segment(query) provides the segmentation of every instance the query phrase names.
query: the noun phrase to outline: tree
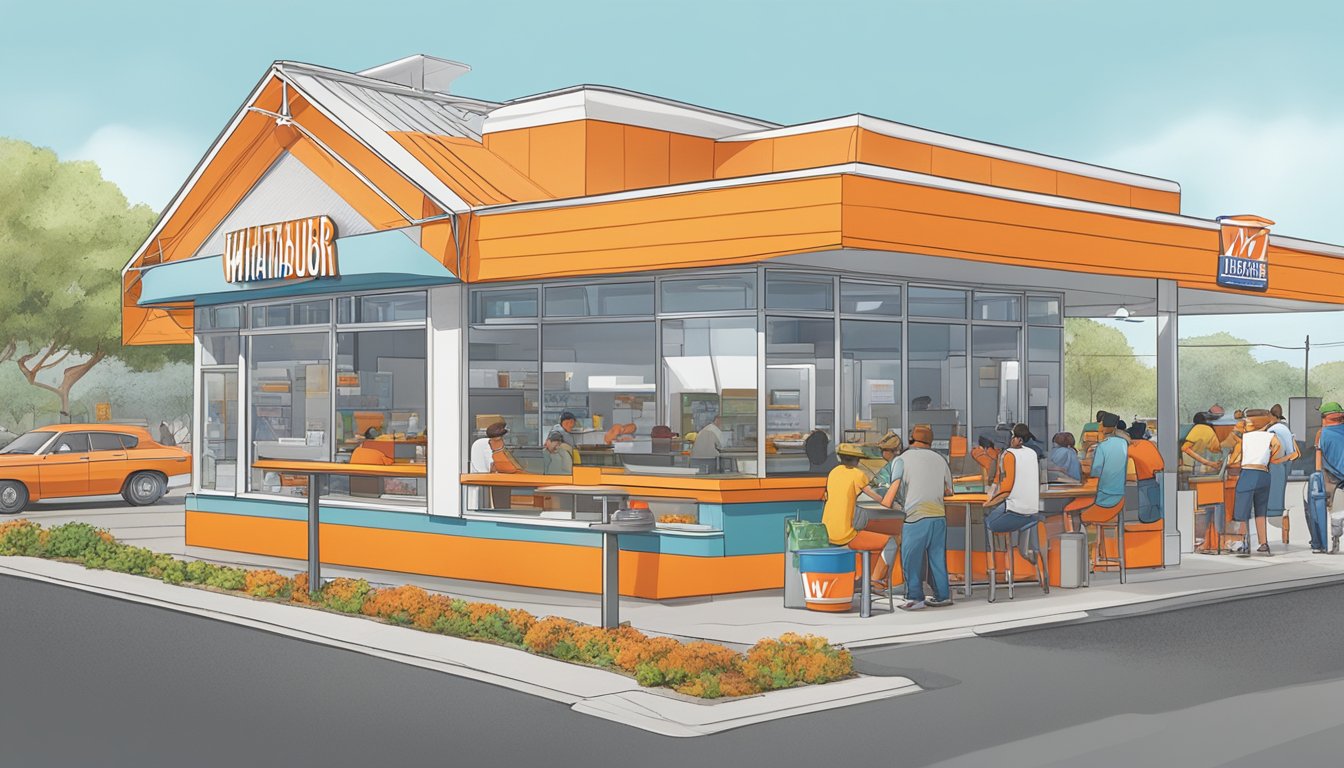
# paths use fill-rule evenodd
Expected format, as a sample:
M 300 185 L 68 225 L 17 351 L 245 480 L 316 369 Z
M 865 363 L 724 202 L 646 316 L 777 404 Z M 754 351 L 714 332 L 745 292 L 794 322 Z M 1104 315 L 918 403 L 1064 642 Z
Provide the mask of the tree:
M 1276 403 L 1287 406 L 1289 397 L 1303 395 L 1303 380 L 1302 369 L 1281 361 L 1257 361 L 1252 354 L 1253 347 L 1244 340 L 1223 332 L 1181 339 L 1179 354 L 1179 388 L 1181 415 L 1186 420 L 1196 411 L 1205 409 L 1218 402 L 1230 413 L 1237 409 L 1267 408 Z
M 1156 405 L 1156 371 L 1136 356 L 1126 338 L 1119 330 L 1090 319 L 1072 318 L 1066 320 L 1064 363 L 1065 409 L 1065 424 L 1075 428 L 1093 420 L 1096 410 L 1107 410 L 1128 418 L 1135 415 L 1153 415 Z
M 72 387 L 108 356 L 120 358 L 133 370 L 154 370 L 170 360 L 188 361 L 189 347 L 123 347 L 120 342 L 121 268 L 152 227 L 156 216 L 146 205 L 130 206 L 116 185 L 103 179 L 96 165 L 87 161 L 61 162 L 52 151 L 14 140 L 0 139 L 0 275 L 0 308 L 0 363 L 13 360 L 30 385 L 53 393 L 59 400 L 62 417 L 68 419 Z

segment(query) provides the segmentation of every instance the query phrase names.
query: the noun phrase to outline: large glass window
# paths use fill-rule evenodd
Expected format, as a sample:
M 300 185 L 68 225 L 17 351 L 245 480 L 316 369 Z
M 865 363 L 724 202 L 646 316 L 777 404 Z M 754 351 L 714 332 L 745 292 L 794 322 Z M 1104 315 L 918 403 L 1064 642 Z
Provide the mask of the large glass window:
M 1021 295 L 975 291 L 974 296 L 974 320 L 986 321 L 1021 322 Z
M 1047 444 L 1051 437 L 1062 429 L 1062 393 L 1061 388 L 1062 328 L 1031 327 L 1028 331 L 1029 346 L 1028 351 L 1027 422 L 1034 435 Z
M 900 286 L 873 284 L 850 280 L 841 280 L 841 312 L 845 314 L 858 314 L 888 316 L 900 316 L 902 312 L 902 292 Z
M 257 305 L 251 307 L 251 328 L 257 328 L 308 325 L 325 325 L 331 323 L 331 301 L 327 299 L 279 304 Z
M 685 279 L 665 280 L 661 283 L 662 313 L 702 312 L 756 309 L 756 274 L 732 274 L 699 279 Z
M 654 322 L 553 323 L 543 328 L 543 368 L 542 439 L 560 427 L 561 415 L 567 412 L 576 417 L 575 433 L 567 435 L 567 441 L 578 448 L 582 465 L 649 464 L 653 450 L 652 432 L 657 423 L 655 340 Z M 537 452 L 538 464 L 544 458 Z M 668 448 L 665 440 L 660 447 Z
M 242 316 L 242 308 L 237 305 L 201 307 L 195 311 L 195 326 L 202 351 L 202 365 L 235 365 L 238 359 L 240 339 L 239 332 Z
M 327 461 L 332 460 L 331 411 L 330 335 L 325 332 L 298 332 L 287 334 L 252 336 L 248 354 L 252 457 L 260 459 Z M 251 474 L 251 490 L 297 496 L 306 494 L 306 487 L 283 484 L 279 474 L 257 470 Z
M 908 331 L 909 426 L 930 425 L 934 434 L 934 448 L 958 462 L 964 461 L 968 454 L 965 429 L 967 386 L 967 327 L 959 324 L 910 323 Z
M 774 309 L 816 311 L 829 311 L 833 309 L 834 301 L 834 290 L 832 278 L 828 276 L 801 274 L 769 269 L 766 274 L 766 309 Z
M 835 417 L 835 324 L 831 318 L 807 319 L 769 317 L 766 322 L 766 377 L 765 396 L 767 449 L 766 454 L 766 474 L 799 473 L 821 473 L 829 470 L 829 458 L 838 442 Z M 804 445 L 814 430 L 824 433 L 826 440 L 822 446 L 820 436 L 809 438 L 816 442 L 809 454 Z
M 469 397 L 469 426 L 472 439 L 484 437 L 486 429 L 495 422 L 503 421 L 510 431 L 503 437 L 507 446 L 537 446 L 541 438 L 539 412 L 538 331 L 536 325 L 512 328 L 474 327 L 470 330 L 468 375 Z
M 842 426 L 838 439 L 845 442 L 874 442 L 890 431 L 896 431 L 905 436 L 902 428 L 901 323 L 846 319 L 841 321 L 842 383 Z
M 512 289 L 480 290 L 472 293 L 472 323 L 506 323 L 515 322 L 520 319 L 536 318 L 538 314 L 537 288 L 516 288 Z
M 383 323 L 425 321 L 427 314 L 427 295 L 423 292 L 404 293 L 347 297 L 338 300 L 338 322 L 343 324 L 354 323 Z
M 654 311 L 654 283 L 644 282 L 585 285 L 570 285 L 545 287 L 545 315 L 561 317 L 618 316 L 652 315 Z
M 967 314 L 967 292 L 959 290 L 913 286 L 908 289 L 908 314 L 912 316 L 937 318 L 964 319 Z
M 1007 446 L 1009 432 L 1014 424 L 1022 419 L 1020 408 L 1021 389 L 1023 376 L 1020 349 L 1021 328 L 1008 326 L 975 326 L 972 331 L 972 440 L 988 438 L 1003 448 Z
M 711 474 L 735 473 L 756 474 L 758 388 L 757 383 L 757 331 L 755 318 L 727 317 L 665 320 L 662 326 L 663 375 L 666 390 L 662 393 L 671 428 L 684 436 L 695 432 L 699 439 L 692 441 L 688 468 Z M 703 435 L 699 434 L 709 424 L 715 428 Z
M 231 492 L 236 488 L 238 409 L 238 375 L 235 371 L 203 371 L 202 376 L 203 383 L 201 425 L 200 488 L 208 490 Z
M 1056 325 L 1061 324 L 1061 303 L 1059 297 L 1043 296 L 1029 296 L 1028 301 L 1028 322 L 1033 324 Z

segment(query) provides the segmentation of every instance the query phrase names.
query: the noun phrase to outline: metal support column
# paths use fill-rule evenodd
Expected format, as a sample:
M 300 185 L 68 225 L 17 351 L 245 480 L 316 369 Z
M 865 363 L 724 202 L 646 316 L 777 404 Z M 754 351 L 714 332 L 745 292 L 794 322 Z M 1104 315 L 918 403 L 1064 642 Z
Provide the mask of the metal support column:
M 317 474 L 308 474 L 308 580 L 310 593 L 315 593 L 321 589 L 320 554 L 320 531 L 319 514 L 321 490 L 320 486 L 321 476 Z
M 1158 446 L 1165 468 L 1161 475 L 1161 485 L 1164 516 L 1164 565 L 1179 565 L 1181 557 L 1181 537 L 1178 525 L 1177 503 L 1178 469 L 1180 463 L 1179 426 L 1182 420 L 1179 410 L 1178 363 L 1179 287 L 1174 281 L 1160 279 L 1157 283 L 1157 390 Z
M 616 628 L 620 625 L 619 611 L 619 535 L 612 532 L 603 532 L 602 537 L 602 577 L 601 610 L 601 627 L 606 628 Z M 611 524 L 611 512 L 609 506 L 609 497 L 603 496 L 601 500 L 602 508 L 602 525 Z

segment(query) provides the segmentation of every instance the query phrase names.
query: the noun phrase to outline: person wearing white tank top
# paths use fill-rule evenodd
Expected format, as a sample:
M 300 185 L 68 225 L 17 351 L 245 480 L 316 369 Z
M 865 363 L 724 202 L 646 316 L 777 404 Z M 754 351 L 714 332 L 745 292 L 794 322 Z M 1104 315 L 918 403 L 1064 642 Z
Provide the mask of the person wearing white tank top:
M 1271 486 L 1270 466 L 1289 460 L 1289 455 L 1276 436 L 1267 429 L 1277 420 L 1267 411 L 1258 409 L 1246 411 L 1241 440 L 1241 471 L 1236 484 L 1233 520 L 1240 524 L 1246 524 L 1253 515 L 1260 544 L 1257 552 L 1266 555 L 1270 554 L 1266 524 Z M 1242 552 L 1242 556 L 1248 556 L 1250 552 Z
M 1008 449 L 1000 456 L 999 485 L 991 488 L 990 496 L 985 505 L 987 511 L 985 521 L 987 532 L 992 533 L 1014 532 L 1027 530 L 1039 521 L 1040 493 L 1039 456 L 1024 444 L 1033 437 L 1027 425 L 1019 423 L 1014 426 Z M 1035 554 L 1028 546 L 1027 537 L 1020 537 L 1019 550 L 1025 559 L 1034 562 Z

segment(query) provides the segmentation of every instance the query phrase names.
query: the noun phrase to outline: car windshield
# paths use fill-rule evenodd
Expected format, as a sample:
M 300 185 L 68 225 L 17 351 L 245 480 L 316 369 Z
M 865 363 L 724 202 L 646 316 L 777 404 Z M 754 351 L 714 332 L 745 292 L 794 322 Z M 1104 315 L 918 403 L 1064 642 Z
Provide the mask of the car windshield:
M 49 431 L 36 431 L 23 434 L 2 449 L 0 449 L 0 454 L 34 454 L 51 439 L 53 433 Z

